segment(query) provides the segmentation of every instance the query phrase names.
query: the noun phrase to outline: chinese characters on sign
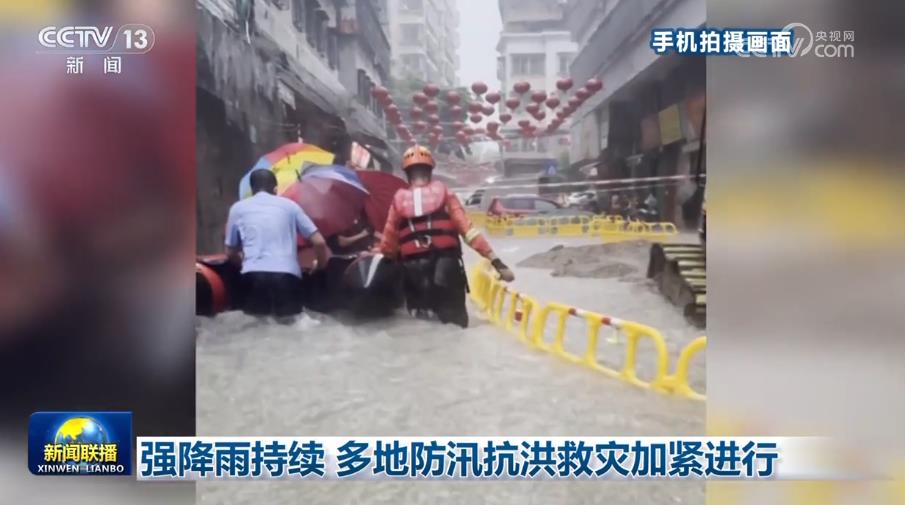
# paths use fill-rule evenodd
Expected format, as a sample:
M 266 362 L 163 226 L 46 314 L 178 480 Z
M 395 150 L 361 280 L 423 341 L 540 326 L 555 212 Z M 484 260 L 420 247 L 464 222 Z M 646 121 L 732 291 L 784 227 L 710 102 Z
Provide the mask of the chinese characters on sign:
M 502 438 L 458 437 L 446 439 L 416 438 L 297 438 L 207 437 L 203 438 L 143 437 L 138 440 L 139 480 L 266 479 L 493 479 L 686 479 L 775 479 L 781 452 L 777 440 L 696 438 L 603 439 L 599 438 Z
M 703 55 L 722 55 L 755 54 L 780 56 L 791 54 L 794 40 L 793 32 L 784 30 L 764 29 L 727 29 L 723 30 L 711 28 L 695 29 L 668 29 L 658 28 L 651 31 L 650 47 L 658 54 Z

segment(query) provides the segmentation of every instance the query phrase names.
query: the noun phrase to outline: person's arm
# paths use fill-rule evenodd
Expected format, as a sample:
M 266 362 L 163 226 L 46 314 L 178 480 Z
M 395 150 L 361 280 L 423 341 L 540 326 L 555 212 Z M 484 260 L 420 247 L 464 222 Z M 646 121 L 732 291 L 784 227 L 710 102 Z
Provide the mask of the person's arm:
M 234 264 L 241 265 L 242 261 L 241 248 L 241 236 L 239 232 L 237 221 L 234 210 L 231 207 L 228 217 L 225 235 L 225 250 L 228 260 Z
M 325 268 L 329 260 L 330 253 L 325 239 L 311 220 L 300 207 L 296 206 L 296 223 L 297 231 L 313 246 L 316 256 L 315 270 L 321 269 Z
M 380 253 L 387 257 L 394 258 L 398 252 L 398 231 L 397 227 L 399 218 L 394 206 L 390 206 L 387 221 L 377 249 Z
M 313 246 L 316 256 L 315 270 L 320 270 L 325 268 L 329 260 L 330 253 L 326 241 L 320 232 L 316 231 L 314 233 L 306 238 Z
M 505 282 L 512 282 L 514 279 L 514 273 L 496 255 L 488 242 L 479 229 L 472 224 L 459 200 L 453 193 L 447 195 L 446 205 L 448 213 L 459 233 L 464 239 L 468 245 L 483 257 L 489 260 Z
M 345 236 L 341 235 L 337 236 L 337 241 L 340 247 L 344 248 L 348 247 L 361 240 L 368 237 L 368 233 L 367 230 L 363 230 L 356 235 L 350 236 Z

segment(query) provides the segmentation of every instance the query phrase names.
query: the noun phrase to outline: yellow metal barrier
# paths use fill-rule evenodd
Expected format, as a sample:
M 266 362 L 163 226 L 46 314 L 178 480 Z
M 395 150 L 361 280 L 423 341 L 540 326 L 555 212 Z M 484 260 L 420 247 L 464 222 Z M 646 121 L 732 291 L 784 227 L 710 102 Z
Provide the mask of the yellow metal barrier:
M 515 335 L 529 346 L 552 354 L 569 362 L 585 366 L 610 377 L 622 380 L 637 387 L 700 401 L 706 400 L 706 396 L 693 390 L 688 383 L 688 378 L 691 359 L 706 347 L 706 337 L 701 337 L 692 342 L 681 351 L 674 375 L 669 375 L 669 356 L 665 340 L 661 333 L 654 328 L 635 322 L 622 320 L 557 303 L 540 304 L 536 299 L 511 289 L 500 280 L 485 259 L 470 271 L 471 297 L 479 309 L 486 313 L 492 323 Z M 625 337 L 624 363 L 620 369 L 610 368 L 599 361 L 597 349 L 601 330 L 604 326 L 613 328 Z M 565 345 L 567 320 L 570 316 L 585 320 L 587 344 L 584 354 L 580 356 L 568 351 Z M 648 381 L 639 378 L 637 371 L 638 348 L 643 339 L 653 343 L 655 354 L 654 377 Z M 544 337 L 548 321 L 551 316 L 557 317 L 552 342 L 545 341 Z
M 696 400 L 704 400 L 706 396 L 693 390 L 688 382 L 688 378 L 690 367 L 690 361 L 695 355 L 706 348 L 707 342 L 707 338 L 703 336 L 694 340 L 683 349 L 677 361 L 675 374 L 671 376 L 667 379 L 667 385 L 677 395 Z
M 475 211 L 467 211 L 466 214 L 472 224 L 478 227 L 486 227 L 487 215 L 485 212 Z
M 490 236 L 525 237 L 556 236 L 563 237 L 593 237 L 598 236 L 612 241 L 625 240 L 662 240 L 679 233 L 674 223 L 665 222 L 651 223 L 636 221 L 627 221 L 620 216 L 594 216 L 577 215 L 573 216 L 530 216 L 515 218 L 509 216 L 497 217 L 484 216 L 483 225 Z

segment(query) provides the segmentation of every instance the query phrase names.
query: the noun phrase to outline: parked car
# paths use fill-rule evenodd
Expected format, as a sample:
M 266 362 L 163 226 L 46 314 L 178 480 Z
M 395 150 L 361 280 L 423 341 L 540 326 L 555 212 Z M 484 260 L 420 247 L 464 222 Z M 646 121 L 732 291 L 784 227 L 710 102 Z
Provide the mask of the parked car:
M 490 204 L 488 211 L 488 215 L 496 217 L 505 216 L 519 217 L 524 216 L 545 213 L 555 213 L 563 209 L 563 206 L 552 200 L 534 195 L 495 197 Z
M 568 195 L 566 200 L 569 207 L 581 207 L 588 204 L 594 200 L 595 200 L 597 196 L 595 192 L 589 191 L 584 192 L 580 192 L 572 193 Z
M 477 189 L 469 196 L 463 200 L 463 205 L 466 207 L 478 207 L 481 205 L 485 191 L 484 189 Z

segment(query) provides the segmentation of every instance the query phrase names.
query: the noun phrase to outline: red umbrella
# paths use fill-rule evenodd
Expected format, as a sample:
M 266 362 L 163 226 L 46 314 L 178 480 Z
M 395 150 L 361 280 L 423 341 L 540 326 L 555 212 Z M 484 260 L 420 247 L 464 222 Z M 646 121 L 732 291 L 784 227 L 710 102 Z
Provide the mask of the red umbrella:
M 282 196 L 290 199 L 299 204 L 308 216 L 315 224 L 322 235 L 326 237 L 342 232 L 349 228 L 360 215 L 364 206 L 367 194 L 351 184 L 340 180 L 316 177 L 303 177 L 284 191 Z
M 386 223 L 387 216 L 394 197 L 397 191 L 407 186 L 406 181 L 389 173 L 374 171 L 357 171 L 357 175 L 370 194 L 364 201 L 364 209 L 370 223 L 374 230 L 382 232 Z

